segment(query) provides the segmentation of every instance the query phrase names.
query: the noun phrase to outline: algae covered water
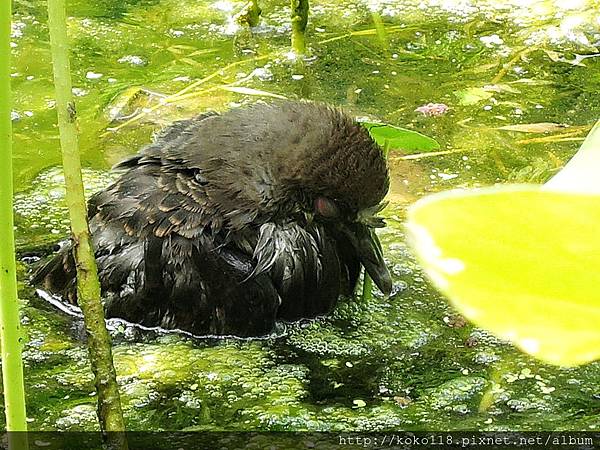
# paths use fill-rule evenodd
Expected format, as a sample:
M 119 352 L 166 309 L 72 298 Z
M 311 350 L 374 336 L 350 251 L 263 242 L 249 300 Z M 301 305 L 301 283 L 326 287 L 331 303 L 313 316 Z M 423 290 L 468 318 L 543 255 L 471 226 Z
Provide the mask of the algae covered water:
M 339 105 L 358 117 L 404 126 L 434 137 L 441 145 L 440 151 L 421 154 L 391 153 L 391 204 L 384 212 L 388 226 L 379 233 L 395 283 L 390 299 L 375 295 L 369 302 L 346 298 L 329 317 L 282 325 L 275 335 L 261 340 L 207 339 L 137 329 L 119 322 L 112 322 L 115 359 L 129 430 L 260 430 L 285 431 L 486 430 L 595 430 L 600 408 L 600 364 L 594 363 L 570 370 L 541 364 L 467 323 L 428 284 L 406 246 L 403 225 L 405 206 L 427 193 L 457 187 L 469 187 L 514 181 L 544 182 L 565 164 L 600 113 L 597 92 L 600 73 L 598 61 L 597 3 L 580 1 L 562 7 L 559 2 L 315 1 L 312 6 L 307 41 L 311 53 L 302 64 L 289 53 L 289 9 L 279 2 L 261 2 L 261 25 L 251 30 L 239 23 L 244 2 L 151 0 L 122 2 L 77 0 L 69 4 L 74 92 L 77 97 L 86 185 L 90 193 L 107 185 L 114 177 L 108 168 L 151 140 L 151 135 L 169 122 L 209 110 L 222 110 L 272 98 L 304 98 Z M 68 233 L 52 90 L 45 4 L 17 0 L 13 24 L 13 72 L 17 243 L 22 257 L 21 276 L 24 303 L 26 386 L 30 430 L 97 430 L 94 389 L 80 322 L 36 297 L 27 282 L 28 261 Z

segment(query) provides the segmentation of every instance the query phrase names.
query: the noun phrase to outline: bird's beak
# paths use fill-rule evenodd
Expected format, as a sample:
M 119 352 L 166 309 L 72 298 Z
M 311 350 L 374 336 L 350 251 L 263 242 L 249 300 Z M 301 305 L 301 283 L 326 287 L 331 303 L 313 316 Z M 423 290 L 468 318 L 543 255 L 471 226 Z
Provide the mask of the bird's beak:
M 351 224 L 343 226 L 344 233 L 349 240 L 351 244 L 356 250 L 360 261 L 377 286 L 385 295 L 389 295 L 392 289 L 392 280 L 389 271 L 384 262 L 382 248 L 378 237 L 372 229 L 364 224 L 355 222 Z

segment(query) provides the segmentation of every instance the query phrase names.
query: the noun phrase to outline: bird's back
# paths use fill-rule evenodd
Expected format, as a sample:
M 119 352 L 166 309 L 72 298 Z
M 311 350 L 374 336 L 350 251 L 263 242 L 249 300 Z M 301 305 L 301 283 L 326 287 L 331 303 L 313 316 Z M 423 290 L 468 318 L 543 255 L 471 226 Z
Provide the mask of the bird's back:
M 348 119 L 329 107 L 302 103 L 285 103 L 279 106 L 261 106 L 229 112 L 223 115 L 207 114 L 175 124 L 139 153 L 117 166 L 126 171 L 116 182 L 90 199 L 89 218 L 107 317 L 119 317 L 148 326 L 182 329 L 197 334 L 263 335 L 271 331 L 277 318 L 292 320 L 327 313 L 332 309 L 341 293 L 348 293 L 354 288 L 360 267 L 356 252 L 345 238 L 326 222 L 315 221 L 298 207 L 300 200 L 301 168 L 311 151 L 326 146 L 336 133 L 351 140 Z M 72 301 L 76 301 L 75 268 L 70 242 L 35 273 L 34 281 Z M 376 187 L 385 193 L 388 185 Z M 350 154 L 349 159 L 363 156 Z

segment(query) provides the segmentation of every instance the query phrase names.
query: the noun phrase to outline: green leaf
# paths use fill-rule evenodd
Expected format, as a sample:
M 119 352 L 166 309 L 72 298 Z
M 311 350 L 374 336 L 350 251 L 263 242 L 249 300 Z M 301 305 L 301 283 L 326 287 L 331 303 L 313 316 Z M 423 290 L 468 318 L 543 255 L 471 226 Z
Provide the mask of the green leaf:
M 564 131 L 567 127 L 561 124 L 548 122 L 542 122 L 536 123 L 521 124 L 501 126 L 496 128 L 498 130 L 518 132 L 527 133 L 549 133 L 553 132 Z
M 380 146 L 384 147 L 386 141 L 389 141 L 389 147 L 391 150 L 400 149 L 409 152 L 424 152 L 436 150 L 440 148 L 439 143 L 433 139 L 415 131 L 410 130 L 386 124 L 378 123 L 362 122 L 361 125 L 365 127 L 369 132 L 371 136 Z
M 428 197 L 418 202 L 409 210 L 408 223 L 413 245 L 425 270 L 440 290 L 447 295 L 458 310 L 477 325 L 513 342 L 526 352 L 546 362 L 567 366 L 582 364 L 600 358 L 600 239 L 598 229 L 600 221 L 600 196 L 575 194 L 545 190 L 538 186 L 514 185 L 469 191 L 453 191 Z

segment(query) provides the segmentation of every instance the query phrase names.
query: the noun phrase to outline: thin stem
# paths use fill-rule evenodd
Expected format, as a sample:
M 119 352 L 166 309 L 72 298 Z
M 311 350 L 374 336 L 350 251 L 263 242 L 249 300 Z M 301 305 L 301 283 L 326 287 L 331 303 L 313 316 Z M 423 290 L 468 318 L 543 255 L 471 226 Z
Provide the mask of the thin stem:
M 372 299 L 373 282 L 371 278 L 367 272 L 365 267 L 363 277 L 363 289 L 361 297 L 363 301 L 367 301 Z M 389 139 L 386 139 L 382 150 L 383 155 L 387 163 L 390 147 L 390 143 Z
M 0 0 L 0 179 L 0 255 L 0 330 L 3 388 L 7 431 L 27 431 L 23 377 L 22 354 L 22 343 L 23 339 L 20 324 L 19 304 L 17 294 L 17 287 L 14 237 L 12 153 L 11 97 L 10 74 L 11 0 Z M 27 448 L 27 437 L 25 433 L 9 433 L 9 449 L 14 450 Z
M 376 31 L 377 35 L 383 49 L 386 51 L 389 49 L 389 41 L 381 15 L 376 11 L 372 11 L 371 16 L 372 14 L 372 18 Z
M 373 283 L 372 279 L 367 272 L 365 268 L 364 270 L 363 281 L 363 289 L 361 297 L 363 301 L 368 301 L 372 299 L 372 295 Z
M 309 0 L 291 0 L 291 8 L 292 12 L 291 16 L 292 32 L 292 48 L 295 53 L 301 55 L 306 54 L 305 33 L 308 21 L 309 5 Z
M 383 152 L 384 158 L 386 161 L 387 162 L 389 158 L 390 145 L 390 141 L 391 140 L 387 139 L 384 141 Z
M 262 11 L 258 3 L 258 0 L 252 0 L 247 11 L 246 20 L 250 27 L 257 27 L 260 22 L 260 16 Z
M 110 338 L 105 324 L 103 308 L 100 299 L 100 286 L 89 231 L 79 155 L 75 105 L 72 96 L 66 25 L 65 0 L 48 0 L 48 18 L 56 95 L 56 111 L 57 109 L 66 188 L 66 199 L 70 215 L 73 246 L 77 267 L 78 302 L 83 312 L 88 340 L 89 355 L 98 395 L 98 414 L 101 430 L 105 432 L 105 436 L 110 448 L 127 449 L 127 442 L 123 433 L 111 433 L 125 430 L 115 370 L 113 365 Z

